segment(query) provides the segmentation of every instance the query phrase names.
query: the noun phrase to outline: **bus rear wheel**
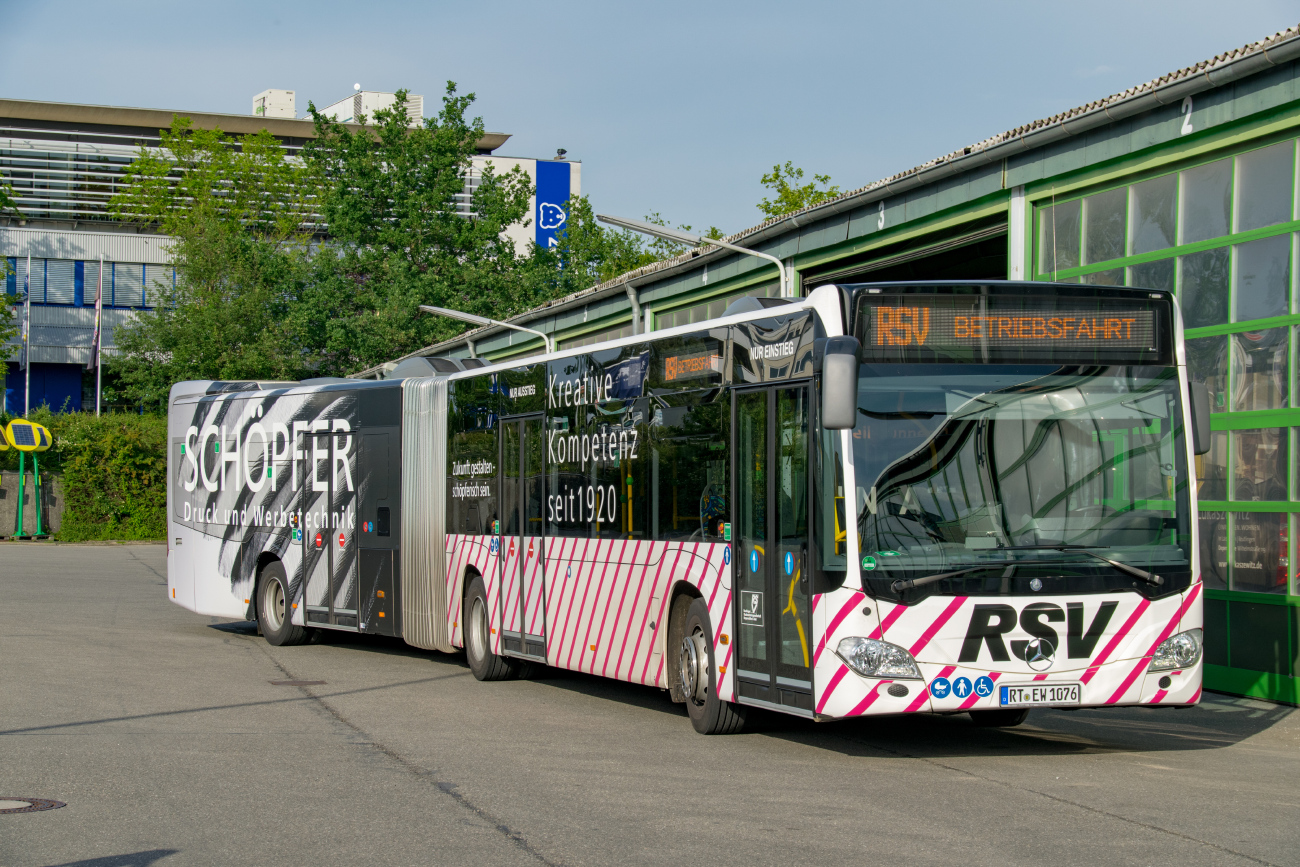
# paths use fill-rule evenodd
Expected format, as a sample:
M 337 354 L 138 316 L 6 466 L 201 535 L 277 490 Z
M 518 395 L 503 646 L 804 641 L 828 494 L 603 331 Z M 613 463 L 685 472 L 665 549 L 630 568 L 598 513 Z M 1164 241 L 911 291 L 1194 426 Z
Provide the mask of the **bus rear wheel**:
M 685 619 L 680 631 L 674 630 L 681 638 L 677 651 L 676 679 L 693 726 L 701 734 L 731 734 L 741 732 L 745 722 L 745 708 L 720 699 L 717 694 L 713 673 L 717 670 L 714 655 L 714 640 L 707 603 L 703 599 L 695 598 L 685 610 Z
M 475 576 L 470 583 L 464 602 L 465 620 L 465 647 L 469 668 L 478 681 L 495 681 L 511 679 L 519 676 L 519 663 L 498 655 L 492 649 L 490 621 L 484 581 L 481 576 Z
M 1017 726 L 1024 722 L 1029 712 L 1027 708 L 1013 709 L 981 710 L 973 710 L 968 712 L 974 725 L 982 727 L 1012 727 Z
M 304 644 L 310 637 L 310 631 L 304 627 L 291 623 L 291 609 L 288 602 L 288 584 L 283 566 L 279 561 L 267 564 L 261 571 L 258 582 L 257 609 L 258 625 L 267 642 L 275 646 L 286 646 Z

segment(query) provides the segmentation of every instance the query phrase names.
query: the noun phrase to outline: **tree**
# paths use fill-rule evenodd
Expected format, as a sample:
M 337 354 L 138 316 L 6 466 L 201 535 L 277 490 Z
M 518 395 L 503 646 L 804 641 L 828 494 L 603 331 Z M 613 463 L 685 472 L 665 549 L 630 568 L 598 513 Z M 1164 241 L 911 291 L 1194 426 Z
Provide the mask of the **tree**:
M 767 218 L 782 216 L 837 197 L 840 193 L 839 186 L 830 186 L 830 176 L 813 174 L 813 182 L 800 185 L 804 177 L 804 170 L 794 167 L 790 160 L 783 167 L 776 165 L 771 173 L 761 176 L 761 184 L 776 194 L 772 200 L 764 198 L 757 206 Z
M 485 131 L 482 118 L 466 119 L 475 94 L 458 95 L 455 83 L 448 82 L 440 113 L 412 129 L 406 110 L 407 91 L 398 90 L 393 106 L 377 111 L 371 125 L 361 118 L 362 129 L 353 131 L 309 106 L 318 134 L 303 150 L 304 159 L 322 183 L 321 213 L 332 241 L 315 258 L 303 303 L 294 308 L 295 325 L 331 369 L 355 369 L 387 360 L 464 331 L 464 325 L 439 317 L 419 317 L 417 307 L 425 303 L 500 318 L 528 309 L 549 298 L 545 284 L 520 273 L 525 264 L 504 232 L 509 225 L 526 221 L 533 189 L 527 176 L 519 167 L 499 176 L 490 165 L 474 180 L 468 200 L 464 195 L 477 143 Z
M 188 118 L 175 117 L 170 129 L 162 130 L 160 150 L 142 149 L 126 173 L 126 188 L 113 199 L 112 210 L 116 219 L 150 225 L 175 239 L 170 250 L 177 276 L 175 286 L 152 286 L 160 304 L 115 331 L 118 356 L 108 361 L 117 391 L 134 402 L 156 403 L 164 400 L 172 383 L 186 379 L 297 379 L 315 363 L 291 332 L 289 313 L 306 278 L 308 243 L 312 237 L 312 207 L 319 184 L 302 162 L 287 158 L 278 140 L 265 131 L 235 139 L 218 130 L 194 130 Z

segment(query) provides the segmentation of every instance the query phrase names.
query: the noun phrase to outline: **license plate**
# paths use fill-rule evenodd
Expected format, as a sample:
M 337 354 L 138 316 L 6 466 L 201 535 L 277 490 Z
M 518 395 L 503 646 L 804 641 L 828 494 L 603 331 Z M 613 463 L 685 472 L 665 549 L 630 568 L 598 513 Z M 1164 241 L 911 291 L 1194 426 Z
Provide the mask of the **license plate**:
M 1081 684 L 1075 683 L 1061 684 L 1004 685 L 1000 687 L 1000 706 L 1035 706 L 1078 705 L 1081 700 Z

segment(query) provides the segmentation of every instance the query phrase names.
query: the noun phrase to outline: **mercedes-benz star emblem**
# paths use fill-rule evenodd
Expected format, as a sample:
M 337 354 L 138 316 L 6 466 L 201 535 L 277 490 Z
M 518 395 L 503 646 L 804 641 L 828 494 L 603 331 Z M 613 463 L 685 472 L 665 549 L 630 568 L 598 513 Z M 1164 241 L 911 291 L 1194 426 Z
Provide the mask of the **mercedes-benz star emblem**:
M 1041 638 L 1030 641 L 1024 649 L 1024 657 L 1029 667 L 1035 671 L 1045 671 L 1053 665 L 1055 648 L 1050 641 Z

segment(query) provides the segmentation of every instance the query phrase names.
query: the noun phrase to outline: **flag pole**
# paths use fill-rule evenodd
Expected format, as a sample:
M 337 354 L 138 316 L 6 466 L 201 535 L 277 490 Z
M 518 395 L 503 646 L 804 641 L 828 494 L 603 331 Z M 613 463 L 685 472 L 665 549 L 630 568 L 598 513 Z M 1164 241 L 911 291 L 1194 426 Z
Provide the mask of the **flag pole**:
M 100 416 L 101 399 L 102 367 L 100 358 L 101 330 L 102 298 L 103 268 L 104 258 L 101 252 L 99 264 L 95 319 L 94 344 L 92 349 L 96 372 L 96 417 Z
M 23 340 L 23 355 L 25 375 L 24 418 L 30 414 L 30 370 L 31 366 L 30 355 L 30 282 L 31 257 L 29 251 L 27 258 L 27 267 L 24 281 L 25 297 L 25 310 Z

